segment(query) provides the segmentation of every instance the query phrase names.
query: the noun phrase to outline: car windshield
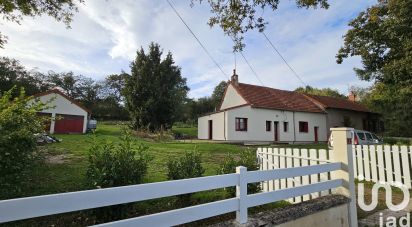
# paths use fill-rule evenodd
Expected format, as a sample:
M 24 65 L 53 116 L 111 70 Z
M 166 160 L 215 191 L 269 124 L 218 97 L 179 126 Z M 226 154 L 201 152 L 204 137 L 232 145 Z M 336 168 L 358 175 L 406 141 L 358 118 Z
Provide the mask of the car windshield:
M 367 138 L 367 140 L 373 140 L 372 137 L 373 136 L 369 133 L 365 133 L 365 134 Z
M 371 134 L 373 138 L 373 139 L 380 140 L 379 137 L 378 138 L 375 134 Z
M 358 139 L 365 140 L 365 134 L 363 133 L 357 132 L 357 136 L 360 138 Z

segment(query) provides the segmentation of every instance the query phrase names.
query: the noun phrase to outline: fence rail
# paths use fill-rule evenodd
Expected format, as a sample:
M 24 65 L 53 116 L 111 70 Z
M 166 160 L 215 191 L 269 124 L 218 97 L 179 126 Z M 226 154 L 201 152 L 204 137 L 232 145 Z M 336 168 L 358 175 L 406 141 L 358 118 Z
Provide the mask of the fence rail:
M 0 201 L 0 223 L 55 214 L 139 201 L 221 188 L 233 186 L 237 187 L 237 197 L 205 204 L 149 215 L 117 221 L 100 225 L 101 226 L 168 226 L 181 224 L 236 211 L 238 221 L 244 224 L 247 220 L 247 208 L 278 201 L 288 198 L 335 188 L 343 185 L 343 179 L 336 179 L 323 182 L 313 182 L 312 184 L 276 191 L 247 195 L 247 184 L 267 180 L 273 180 L 288 177 L 299 177 L 303 175 L 317 174 L 342 169 L 342 163 L 328 163 L 314 166 L 261 171 L 247 171 L 245 167 L 237 167 L 237 173 L 231 174 L 162 182 L 128 186 L 58 194 L 15 199 Z

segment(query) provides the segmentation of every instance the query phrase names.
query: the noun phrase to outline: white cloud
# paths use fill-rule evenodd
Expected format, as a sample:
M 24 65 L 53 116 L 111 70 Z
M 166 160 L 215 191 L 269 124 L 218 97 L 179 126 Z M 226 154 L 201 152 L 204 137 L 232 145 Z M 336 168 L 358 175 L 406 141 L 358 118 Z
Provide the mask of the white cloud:
M 106 75 L 124 70 L 129 71 L 128 64 L 135 56 L 136 50 L 141 47 L 147 48 L 148 44 L 153 41 L 159 43 L 165 52 L 171 51 L 177 64 L 182 67 L 182 75 L 188 78 L 188 83 L 191 88 L 190 97 L 208 96 L 219 82 L 227 79 L 209 58 L 165 1 L 135 0 L 110 1 L 90 0 L 80 6 L 72 24 L 72 29 L 66 29 L 64 25 L 47 17 L 33 18 L 25 18 L 21 26 L 8 22 L 1 25 L 3 33 L 9 36 L 10 40 L 5 49 L 0 50 L 1 55 L 20 59 L 22 63 L 30 68 L 37 67 L 41 70 L 67 71 L 71 70 L 100 80 Z M 331 8 L 327 10 L 312 10 L 296 9 L 293 2 L 283 1 L 278 11 L 274 12 L 266 11 L 265 15 L 270 23 L 266 32 L 270 38 L 307 84 L 320 87 L 333 87 L 345 92 L 347 88 L 347 83 L 358 83 L 352 68 L 359 65 L 359 59 L 353 58 L 340 65 L 336 65 L 334 57 L 342 42 L 342 36 L 345 32 L 347 22 L 361 10 L 376 1 L 348 1 L 331 2 Z M 206 23 L 210 15 L 206 3 L 191 8 L 189 1 L 174 1 L 177 9 L 198 37 L 221 66 L 227 75 L 231 74 L 234 64 L 231 41 L 218 27 L 210 29 Z M 256 32 L 247 33 L 245 55 L 266 85 L 283 89 L 293 89 L 301 85 L 279 57 L 275 55 L 262 36 Z M 241 57 L 237 55 L 237 71 L 242 82 L 260 84 Z

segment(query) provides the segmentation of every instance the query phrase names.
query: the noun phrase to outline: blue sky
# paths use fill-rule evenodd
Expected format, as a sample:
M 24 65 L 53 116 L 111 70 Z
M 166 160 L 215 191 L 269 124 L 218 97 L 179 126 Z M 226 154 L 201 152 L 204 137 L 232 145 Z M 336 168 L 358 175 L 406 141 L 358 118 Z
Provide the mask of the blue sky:
M 71 29 L 66 29 L 64 25 L 47 17 L 25 18 L 21 25 L 4 21 L 0 24 L 3 34 L 9 36 L 9 43 L 0 51 L 1 55 L 18 59 L 30 69 L 36 69 L 44 72 L 49 70 L 60 71 L 70 71 L 99 80 L 112 73 L 118 73 L 122 70 L 129 72 L 129 63 L 134 59 L 136 50 L 142 46 L 146 48 L 151 41 L 158 42 L 166 52 L 171 51 L 177 64 L 182 68 L 182 75 L 187 78 L 190 91 L 189 96 L 196 98 L 210 95 L 214 87 L 222 80 L 228 80 L 208 57 L 171 9 L 166 1 L 140 0 L 122 0 L 118 1 L 89 0 L 79 6 L 79 12 L 75 14 Z M 335 63 L 335 56 L 343 41 L 342 37 L 348 28 L 347 23 L 360 12 L 376 2 L 376 0 L 329 1 L 331 6 L 328 10 L 320 9 L 298 9 L 292 1 L 282 0 L 278 11 L 266 10 L 264 15 L 269 23 L 266 33 L 279 50 L 302 78 L 306 84 L 316 87 L 332 87 L 346 94 L 350 85 L 368 86 L 367 82 L 359 81 L 353 72 L 353 68 L 361 66 L 359 57 L 350 58 L 340 65 Z M 255 30 L 245 36 L 246 47 L 244 54 L 255 70 L 265 86 L 290 90 L 302 85 L 277 55 L 273 51 L 262 35 Z M 223 34 L 219 27 L 211 28 L 206 24 L 210 15 L 208 6 L 204 3 L 190 8 L 190 0 L 173 0 L 176 7 L 188 24 L 229 76 L 234 68 L 234 57 L 231 40 Z M 240 56 L 237 54 L 237 73 L 241 82 L 261 85 Z

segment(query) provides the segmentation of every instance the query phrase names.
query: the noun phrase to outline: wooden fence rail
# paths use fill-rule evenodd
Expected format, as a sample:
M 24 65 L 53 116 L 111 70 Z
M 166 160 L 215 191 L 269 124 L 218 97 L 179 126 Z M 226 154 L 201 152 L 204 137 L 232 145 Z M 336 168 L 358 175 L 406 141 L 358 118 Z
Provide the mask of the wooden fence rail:
M 292 177 L 299 177 L 303 175 L 317 174 L 342 169 L 342 164 L 338 162 L 303 167 L 261 171 L 247 171 L 245 167 L 237 167 L 237 173 L 231 174 L 196 178 L 128 186 L 66 193 L 23 198 L 0 201 L 0 223 L 55 214 L 133 202 L 165 197 L 214 189 L 233 186 L 237 186 L 237 197 L 205 204 L 139 217 L 104 224 L 100 226 L 169 226 L 181 224 L 236 211 L 239 222 L 243 223 L 247 221 L 247 212 L 248 208 L 310 193 L 314 193 L 344 185 L 342 179 L 336 179 L 277 191 L 247 195 L 247 184 L 257 182 Z

